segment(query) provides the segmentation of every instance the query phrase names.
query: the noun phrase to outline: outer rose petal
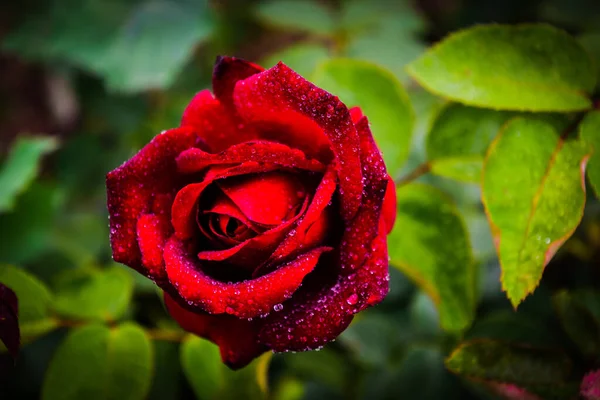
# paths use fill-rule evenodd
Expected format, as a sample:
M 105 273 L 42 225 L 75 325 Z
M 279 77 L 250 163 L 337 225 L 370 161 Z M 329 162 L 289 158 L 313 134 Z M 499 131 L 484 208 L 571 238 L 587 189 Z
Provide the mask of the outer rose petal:
M 164 255 L 168 277 L 183 299 L 193 305 L 213 314 L 227 313 L 240 318 L 251 318 L 271 312 L 273 306 L 286 300 L 300 287 L 305 276 L 315 268 L 321 254 L 330 249 L 323 247 L 314 249 L 302 255 L 271 273 L 252 280 L 233 283 L 225 283 L 214 279 L 204 273 L 198 266 L 199 262 L 193 254 L 179 240 L 172 238 L 165 247 Z
M 260 340 L 275 351 L 300 350 L 312 349 L 322 346 L 337 337 L 350 323 L 354 314 L 383 300 L 389 289 L 388 261 L 386 237 L 386 225 L 381 215 L 382 204 L 388 181 L 387 174 L 379 151 L 375 145 L 369 129 L 367 120 L 363 116 L 357 125 L 361 140 L 361 158 L 365 182 L 363 202 L 355 217 L 349 223 L 342 238 L 341 253 L 341 270 L 330 269 L 330 273 L 337 274 L 330 278 L 313 274 L 310 282 L 305 284 L 284 306 L 283 312 L 269 315 L 259 335 Z
M 184 329 L 197 335 L 208 339 L 219 346 L 223 362 L 233 369 L 240 369 L 267 350 L 265 346 L 259 343 L 257 336 L 261 320 L 248 321 L 225 315 L 212 315 L 204 313 L 188 311 L 179 305 L 172 297 L 165 293 L 164 297 L 166 307 L 170 314 L 179 324 Z
M 219 152 L 226 149 L 232 145 L 254 139 L 257 137 L 256 131 L 240 123 L 237 117 L 228 111 L 207 89 L 197 93 L 185 110 L 181 122 L 181 127 L 190 127 L 196 130 L 199 136 L 203 138 L 211 152 Z
M 339 179 L 342 217 L 347 220 L 353 217 L 361 204 L 362 192 L 362 178 L 359 154 L 359 139 L 348 109 L 337 97 L 313 85 L 281 62 L 273 68 L 240 81 L 236 85 L 234 92 L 234 102 L 237 110 L 243 120 L 256 123 L 273 123 L 284 126 L 286 135 L 279 133 L 279 140 L 285 142 L 298 135 L 295 147 L 301 148 L 312 142 L 322 141 L 324 136 L 329 140 L 336 162 Z M 293 125 L 302 125 L 301 132 Z M 317 127 L 323 131 L 319 135 Z
M 166 273 L 164 267 L 163 252 L 164 244 L 171 235 L 173 230 L 169 219 L 164 216 L 153 214 L 144 214 L 137 220 L 137 230 L 138 244 L 141 252 L 143 265 L 147 268 L 148 274 L 155 280 L 164 281 L 166 278 Z
M 366 262 L 358 271 L 347 276 L 325 276 L 316 272 L 308 277 L 302 288 L 288 301 L 283 304 L 283 311 L 268 316 L 259 334 L 260 341 L 275 351 L 303 351 L 321 347 L 337 337 L 351 322 L 354 314 L 381 301 L 388 292 L 388 263 L 387 248 L 383 223 L 380 224 L 381 233 L 371 245 L 371 253 Z
M 177 159 L 179 171 L 183 173 L 194 173 L 202 171 L 207 168 L 214 165 L 231 164 L 238 164 L 251 162 L 266 163 L 278 165 L 288 168 L 296 168 L 309 171 L 320 172 L 325 171 L 325 166 L 317 160 L 313 159 L 308 159 L 304 153 L 300 150 L 291 148 L 283 144 L 266 141 L 252 141 L 238 144 L 232 146 L 218 154 L 213 154 L 202 151 L 201 149 L 193 148 L 183 152 Z
M 264 71 L 263 67 L 238 58 L 218 56 L 215 63 L 213 71 L 212 84 L 215 95 L 225 107 L 233 108 L 233 93 L 235 85 L 237 81 L 245 79 L 253 75 Z
M 198 145 L 202 142 L 191 128 L 180 128 L 167 131 L 157 136 L 137 154 L 121 166 L 109 173 L 106 178 L 107 192 L 107 201 L 110 219 L 111 237 L 111 244 L 114 260 L 127 265 L 146 275 L 150 274 L 143 265 L 141 255 L 137 240 L 137 221 L 141 215 L 152 211 L 156 201 L 161 199 L 164 194 L 171 194 L 183 184 L 182 178 L 178 177 L 175 157 L 184 150 Z
M 371 243 L 378 233 L 382 207 L 388 182 L 388 176 L 379 150 L 376 146 L 370 131 L 367 119 L 363 117 L 356 125 L 361 139 L 360 155 L 364 178 L 365 176 L 363 202 L 359 210 L 353 220 L 348 223 L 341 241 L 340 252 L 342 269 L 352 270 L 362 266 L 369 252 L 367 243 Z

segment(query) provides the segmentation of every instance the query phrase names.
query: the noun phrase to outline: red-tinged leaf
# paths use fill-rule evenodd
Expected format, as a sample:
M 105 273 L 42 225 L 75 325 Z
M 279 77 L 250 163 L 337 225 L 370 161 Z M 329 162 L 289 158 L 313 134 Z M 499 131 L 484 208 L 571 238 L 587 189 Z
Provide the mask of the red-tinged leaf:
M 491 227 L 502 270 L 502 285 L 514 307 L 536 288 L 542 276 L 544 268 L 560 247 L 572 234 L 582 218 L 585 202 L 584 172 L 589 153 L 584 143 L 575 139 L 565 139 L 551 123 L 535 118 L 516 118 L 509 122 L 491 145 L 484 162 L 482 189 L 482 198 Z

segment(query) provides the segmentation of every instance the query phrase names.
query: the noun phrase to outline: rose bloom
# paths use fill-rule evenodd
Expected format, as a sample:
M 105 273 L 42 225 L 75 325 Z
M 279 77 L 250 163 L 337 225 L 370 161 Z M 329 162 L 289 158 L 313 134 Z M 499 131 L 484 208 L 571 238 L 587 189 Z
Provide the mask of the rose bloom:
M 358 108 L 349 109 L 335 96 L 310 83 L 281 62 L 267 71 L 255 64 L 231 57 L 218 57 L 213 74 L 213 93 L 207 90 L 198 93 L 184 111 L 180 127 L 162 132 L 132 158 L 106 176 L 113 258 L 144 274 L 163 289 L 167 310 L 182 327 L 219 345 L 223 361 L 233 369 L 241 368 L 265 351 L 300 351 L 319 348 L 337 337 L 350 323 L 355 313 L 381 302 L 388 292 L 388 260 L 386 239 L 395 219 L 395 190 L 373 138 L 366 118 Z

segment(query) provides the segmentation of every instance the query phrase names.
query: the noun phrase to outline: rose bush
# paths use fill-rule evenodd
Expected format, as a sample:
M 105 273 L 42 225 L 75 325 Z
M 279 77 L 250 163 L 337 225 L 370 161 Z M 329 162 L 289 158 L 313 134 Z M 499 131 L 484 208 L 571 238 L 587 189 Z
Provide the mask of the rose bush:
M 199 91 L 184 112 L 180 127 L 162 132 L 130 160 L 106 176 L 113 257 L 155 281 L 164 290 L 167 309 L 183 328 L 218 344 L 223 361 L 232 368 L 240 368 L 265 351 L 299 351 L 317 348 L 336 338 L 350 323 L 354 314 L 383 300 L 388 291 L 388 260 L 386 240 L 395 218 L 395 190 L 370 131 L 368 121 L 358 108 L 348 109 L 337 97 L 317 87 L 281 63 L 268 70 L 237 58 L 219 57 L 213 72 L 213 91 Z

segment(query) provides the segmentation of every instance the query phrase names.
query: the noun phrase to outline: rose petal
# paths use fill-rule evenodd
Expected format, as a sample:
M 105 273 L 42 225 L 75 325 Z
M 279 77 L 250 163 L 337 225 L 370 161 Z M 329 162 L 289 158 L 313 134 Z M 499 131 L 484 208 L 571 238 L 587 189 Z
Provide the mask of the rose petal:
M 305 214 L 303 214 L 294 232 L 290 232 L 273 253 L 266 264 L 255 271 L 256 275 L 264 273 L 265 270 L 270 270 L 273 264 L 278 264 L 293 255 L 297 252 L 301 252 L 311 244 L 315 244 L 317 238 L 308 238 L 308 233 L 310 228 L 319 221 L 326 225 L 329 217 L 323 213 L 331 200 L 336 188 L 336 172 L 330 167 L 323 177 Z M 318 231 L 310 233 L 313 234 Z
M 301 215 L 305 212 L 308 205 L 309 199 L 305 198 L 304 205 L 298 214 L 293 218 L 277 226 L 243 242 L 233 247 L 223 250 L 210 250 L 198 252 L 198 258 L 202 260 L 213 261 L 225 261 L 229 264 L 231 264 L 252 272 L 268 258 L 281 242 L 289 233 Z
M 189 311 L 181 306 L 172 297 L 165 293 L 164 295 L 165 305 L 170 314 L 179 324 L 185 330 L 207 339 L 219 346 L 222 360 L 226 365 L 235 370 L 243 367 L 268 349 L 258 342 L 257 336 L 261 320 L 248 321 L 225 315 L 214 315 L 198 312 Z
M 396 218 L 397 214 L 397 210 L 396 189 L 395 184 L 392 178 L 388 175 L 388 182 L 382 208 L 382 217 L 385 223 L 386 229 L 386 233 L 388 234 L 392 231 Z
M 238 82 L 234 90 L 234 103 L 243 120 L 256 123 L 272 123 L 286 128 L 278 133 L 274 132 L 279 141 L 304 150 L 306 154 L 311 155 L 303 146 L 317 143 L 321 145 L 325 137 L 329 140 L 335 159 L 340 183 L 341 207 L 343 219 L 348 220 L 355 215 L 361 203 L 362 193 L 362 178 L 359 154 L 359 139 L 347 107 L 335 96 L 315 86 L 280 62 L 273 68 Z
M 199 262 L 193 254 L 179 240 L 172 238 L 166 243 L 164 255 L 168 277 L 179 293 L 189 304 L 200 308 L 212 314 L 219 314 L 226 313 L 242 318 L 250 318 L 270 313 L 273 306 L 286 300 L 299 288 L 305 276 L 315 268 L 321 254 L 330 249 L 323 247 L 315 249 L 302 255 L 271 273 L 256 279 L 233 283 L 226 283 L 216 280 L 205 274 L 199 266 Z
M 329 275 L 317 274 L 311 275 L 289 301 L 285 302 L 281 313 L 272 313 L 265 319 L 265 323 L 259 334 L 259 340 L 274 351 L 303 351 L 319 348 L 334 339 L 348 327 L 354 314 L 381 301 L 388 292 L 388 256 L 383 223 L 380 223 L 381 235 L 376 238 L 372 245 L 372 251 L 362 268 L 347 276 L 339 275 L 334 269 Z
M 364 115 L 360 107 L 356 106 L 351 108 L 350 108 L 349 112 L 350 111 L 352 122 L 356 125 Z
M 299 179 L 292 174 L 279 172 L 272 172 L 261 174 L 228 179 L 217 182 L 220 188 L 250 220 L 256 223 L 266 225 L 278 225 L 282 223 L 291 210 L 303 201 L 306 194 L 306 189 Z
M 181 127 L 190 127 L 196 130 L 199 136 L 203 138 L 208 149 L 213 152 L 219 152 L 235 144 L 248 141 L 256 138 L 257 134 L 255 130 L 246 126 L 238 121 L 238 118 L 229 111 L 206 89 L 196 94 L 184 111 L 181 123 Z
M 233 57 L 218 56 L 213 69 L 212 84 L 215 95 L 224 106 L 233 108 L 233 93 L 235 84 L 240 81 L 265 70 L 260 66 L 244 60 Z
M 361 141 L 360 155 L 364 178 L 364 190 L 363 201 L 355 217 L 348 224 L 342 237 L 340 249 L 341 264 L 343 269 L 352 270 L 361 266 L 369 253 L 369 245 L 378 233 L 383 201 L 388 183 L 388 175 L 380 151 L 376 146 L 370 131 L 367 119 L 363 117 L 357 124 L 357 128 Z
M 175 159 L 183 150 L 199 145 L 201 141 L 191 128 L 180 128 L 167 131 L 157 136 L 137 154 L 124 164 L 108 174 L 106 179 L 107 191 L 107 203 L 110 217 L 111 243 L 114 260 L 127 265 L 146 275 L 146 269 L 143 265 L 140 251 L 137 241 L 137 221 L 140 216 L 151 211 L 156 206 L 155 201 L 158 197 L 164 194 L 170 194 L 177 190 L 183 182 L 178 177 Z
M 288 146 L 278 143 L 266 141 L 252 141 L 234 145 L 218 154 L 211 154 L 195 148 L 183 152 L 177 159 L 179 171 L 183 173 L 194 173 L 199 172 L 213 165 L 226 164 L 238 164 L 250 162 L 257 162 L 278 165 L 289 168 L 294 168 L 316 172 L 323 172 L 325 169 L 324 165 L 315 159 L 308 159 L 302 151 L 297 149 L 293 149 Z
M 18 319 L 18 300 L 16 295 L 13 290 L 0 283 L 0 341 L 2 341 L 13 358 L 17 357 L 20 345 L 20 329 Z
M 137 220 L 137 236 L 142 258 L 142 263 L 147 269 L 147 274 L 155 281 L 164 281 L 166 278 L 166 273 L 164 267 L 163 252 L 164 244 L 171 235 L 173 230 L 169 219 L 163 216 L 152 214 L 144 214 Z

